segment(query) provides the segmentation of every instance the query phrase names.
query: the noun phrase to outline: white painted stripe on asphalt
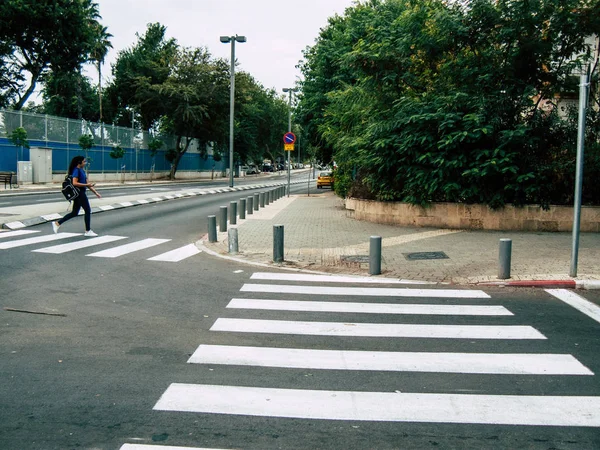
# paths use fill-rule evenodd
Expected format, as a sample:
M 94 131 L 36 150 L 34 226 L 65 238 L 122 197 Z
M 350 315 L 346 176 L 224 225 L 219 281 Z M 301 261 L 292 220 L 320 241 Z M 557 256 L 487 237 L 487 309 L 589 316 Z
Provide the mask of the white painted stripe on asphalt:
M 147 204 L 151 202 L 148 201 L 143 199 L 141 200 L 137 200 L 138 203 L 143 204 Z
M 156 239 L 148 238 L 135 242 L 116 247 L 95 253 L 89 254 L 86 256 L 102 257 L 107 258 L 114 258 L 137 251 L 155 246 L 170 241 L 170 239 Z
M 154 197 L 150 200 L 153 200 L 155 202 L 159 202 L 165 200 L 161 197 Z
M 203 344 L 199 346 L 187 363 L 233 365 L 290 368 L 373 371 L 399 371 L 485 374 L 548 375 L 594 375 L 594 373 L 569 354 L 525 354 L 467 353 L 403 352 L 322 350 L 241 346 L 207 345 Z
M 125 207 L 128 207 L 133 206 L 133 203 L 129 202 L 122 202 L 119 204 Z
M 103 205 L 98 207 L 100 210 L 105 211 L 114 210 L 115 208 L 111 205 Z
M 340 287 L 312 286 L 282 285 L 252 284 L 244 284 L 239 291 L 246 292 L 277 293 L 298 294 L 351 296 L 381 296 L 404 297 L 422 297 L 455 298 L 490 298 L 490 296 L 481 290 L 428 289 L 394 288 Z
M 302 301 L 286 300 L 274 300 L 233 298 L 226 308 L 293 311 L 341 312 L 354 313 L 389 314 L 428 315 L 457 315 L 480 316 L 513 316 L 511 312 L 501 305 L 457 305 L 413 304 L 367 303 L 341 302 Z
M 0 233 L 0 238 L 10 238 L 18 236 L 36 233 L 37 233 L 41 232 L 38 230 L 15 230 L 17 231 L 1 232 Z
M 600 427 L 600 397 L 582 396 L 538 396 L 408 393 L 308 390 L 233 386 L 201 385 L 172 383 L 156 404 L 153 410 L 243 415 L 311 419 L 439 423 L 467 423 L 507 425 L 568 426 Z
M 547 339 L 544 335 L 532 327 L 528 326 L 459 325 L 388 324 L 372 323 L 345 323 L 246 319 L 218 318 L 210 329 L 212 331 L 221 331 L 255 333 L 308 335 L 361 337 L 447 338 L 460 339 Z
M 171 195 L 165 195 L 164 197 L 167 199 L 174 199 L 175 197 Z
M 119 448 L 122 450 L 227 450 L 225 449 L 208 448 L 202 447 L 203 448 L 197 447 L 192 447 L 170 446 L 157 445 L 137 444 L 125 444 Z
M 82 233 L 59 233 L 57 234 L 53 234 L 23 239 L 7 242 L 0 243 L 0 249 L 6 249 L 24 246 L 40 243 L 49 242 L 69 238 L 82 235 Z
M 33 252 L 49 253 L 54 254 L 62 254 L 68 252 L 93 246 L 112 242 L 127 238 L 122 236 L 117 236 L 107 235 L 105 236 L 101 236 L 89 239 L 82 240 L 66 244 L 59 245 L 33 250 Z
M 575 293 L 565 289 L 545 289 L 548 293 L 568 304 L 594 320 L 600 323 L 600 307 Z
M 436 284 L 430 282 L 379 278 L 369 277 L 359 277 L 345 276 L 327 275 L 282 273 L 257 272 L 252 274 L 251 279 L 258 280 L 296 281 L 309 282 L 351 283 L 400 284 Z
M 178 262 L 201 252 L 194 244 L 190 244 L 156 256 L 148 259 L 150 261 Z

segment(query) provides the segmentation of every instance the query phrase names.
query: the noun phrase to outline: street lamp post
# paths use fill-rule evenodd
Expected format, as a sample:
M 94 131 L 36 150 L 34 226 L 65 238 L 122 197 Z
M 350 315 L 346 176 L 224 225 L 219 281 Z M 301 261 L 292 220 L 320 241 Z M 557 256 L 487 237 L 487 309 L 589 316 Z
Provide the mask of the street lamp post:
M 229 154 L 229 161 L 230 179 L 229 186 L 233 187 L 234 183 L 233 162 L 234 134 L 234 105 L 235 83 L 235 42 L 246 43 L 246 37 L 236 35 L 234 36 L 220 36 L 220 41 L 223 43 L 231 43 L 231 58 L 230 81 L 230 131 Z
M 294 93 L 298 90 L 295 88 L 282 88 L 283 92 L 287 92 L 289 94 L 288 111 L 288 131 L 291 132 L 292 130 L 291 120 L 292 116 L 292 112 L 291 105 L 293 91 Z M 287 186 L 287 194 L 289 198 L 290 192 L 290 169 L 291 171 L 290 164 L 291 166 L 290 157 L 290 151 L 288 151 L 287 160 L 288 169 Z

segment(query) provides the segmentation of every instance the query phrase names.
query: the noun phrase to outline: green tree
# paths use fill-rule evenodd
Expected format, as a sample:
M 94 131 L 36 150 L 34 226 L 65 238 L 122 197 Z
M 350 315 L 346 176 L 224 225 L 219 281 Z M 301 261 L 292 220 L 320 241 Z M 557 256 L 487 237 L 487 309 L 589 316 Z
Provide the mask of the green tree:
M 112 71 L 113 78 L 112 82 L 107 88 L 105 94 L 110 100 L 111 117 L 118 125 L 131 127 L 131 117 L 130 108 L 134 108 L 137 114 L 137 120 L 144 130 L 149 130 L 156 125 L 164 113 L 162 98 L 156 89 L 158 85 L 165 83 L 172 71 L 176 56 L 179 48 L 175 39 L 166 39 L 166 27 L 158 23 L 151 23 L 143 35 L 137 35 L 137 42 L 130 48 L 119 52 Z
M 17 161 L 22 160 L 22 147 L 29 148 L 29 144 L 27 132 L 23 127 L 16 127 L 12 132 L 8 134 L 8 137 L 11 142 L 17 149 Z M 21 152 L 21 157 L 19 157 L 19 149 Z
M 338 165 L 336 191 L 342 195 L 359 194 L 382 200 L 400 200 L 422 205 L 435 201 L 479 202 L 498 208 L 507 202 L 519 204 L 534 202 L 544 205 L 554 201 L 563 201 L 572 184 L 559 155 L 573 153 L 569 141 L 565 139 L 565 125 L 556 108 L 556 97 L 568 87 L 573 70 L 590 57 L 585 38 L 598 28 L 598 0 L 541 0 L 534 2 L 476 0 L 460 2 L 402 0 L 372 1 L 347 9 L 345 16 L 332 19 L 315 44 L 305 55 L 300 115 L 314 146 L 324 142 L 332 148 Z M 562 186 L 561 192 L 553 192 L 545 187 L 554 182 Z
M 227 98 L 227 64 L 222 60 L 213 60 L 209 52 L 203 48 L 184 48 L 179 50 L 172 74 L 165 82 L 151 87 L 159 98 L 164 112 L 162 120 L 162 130 L 176 136 L 176 142 L 170 175 L 173 180 L 179 163 L 194 138 L 199 140 L 200 148 L 204 147 L 208 142 L 225 142 L 224 128 L 221 124 L 225 123 L 225 106 L 223 98 Z
M 102 94 L 102 65 L 108 52 L 108 49 L 113 47 L 109 39 L 114 36 L 108 32 L 107 28 L 97 24 L 95 31 L 96 32 L 96 36 L 90 56 L 90 60 L 95 63 L 98 73 L 98 91 L 99 121 L 103 122 Z
M 95 41 L 99 18 L 98 5 L 90 0 L 3 0 L 0 5 L 0 101 L 18 110 L 24 106 L 40 80 L 49 69 L 55 72 L 70 72 L 80 67 L 82 63 L 88 60 Z

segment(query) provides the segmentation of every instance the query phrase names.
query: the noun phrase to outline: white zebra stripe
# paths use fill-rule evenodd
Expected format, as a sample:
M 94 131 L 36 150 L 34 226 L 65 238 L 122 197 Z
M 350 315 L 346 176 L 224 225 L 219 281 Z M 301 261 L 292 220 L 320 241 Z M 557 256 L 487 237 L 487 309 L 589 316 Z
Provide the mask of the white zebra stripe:
M 360 337 L 388 337 L 421 338 L 476 339 L 547 339 L 544 335 L 532 327 L 528 326 L 509 325 L 505 326 L 481 325 L 437 325 L 405 324 L 353 323 L 319 322 L 246 319 L 218 318 L 210 329 L 212 331 L 221 331 L 255 333 L 306 335 Z
M 239 291 L 246 292 L 299 294 L 324 295 L 353 296 L 381 296 L 404 297 L 427 297 L 450 298 L 490 298 L 490 296 L 481 290 L 428 289 L 392 288 L 341 287 L 313 286 L 285 285 L 251 284 L 244 284 Z
M 13 248 L 35 244 L 49 242 L 58 240 L 65 239 L 77 236 L 81 236 L 81 233 L 60 233 L 56 234 L 46 235 L 41 236 L 0 243 L 0 249 L 6 249 Z
M 336 312 L 382 314 L 441 315 L 498 316 L 510 316 L 514 314 L 501 305 L 458 305 L 412 304 L 368 303 L 338 302 L 305 301 L 283 300 L 274 300 L 233 298 L 226 308 L 239 309 L 249 309 L 295 311 Z
M 127 238 L 122 236 L 116 236 L 106 235 L 97 237 L 59 245 L 33 250 L 33 252 L 47 253 L 54 254 L 61 254 L 72 251 L 81 249 L 112 242 L 123 239 Z
M 498 374 L 529 375 L 594 375 L 594 373 L 572 356 L 567 354 L 536 354 L 522 353 L 518 354 L 474 353 L 406 352 L 360 351 L 320 350 L 304 349 L 214 345 L 204 345 L 199 346 L 187 363 L 234 365 L 286 368 L 373 371 L 403 371 L 441 373 Z
M 392 284 L 435 284 L 435 283 L 423 281 L 401 280 L 370 277 L 347 276 L 331 275 L 302 274 L 294 273 L 279 273 L 257 272 L 252 274 L 250 278 L 254 280 L 266 280 L 289 281 L 314 282 L 345 283 L 349 283 Z
M 582 396 L 543 396 L 495 395 L 339 391 L 286 389 L 233 386 L 178 384 L 173 382 L 155 405 L 153 410 L 225 414 L 310 419 L 435 423 L 464 423 L 508 425 L 600 427 L 600 397 Z
M 143 239 L 143 240 L 120 246 L 87 255 L 88 256 L 100 257 L 109 258 L 114 258 L 137 251 L 152 247 L 170 241 L 170 239 L 154 239 L 151 238 L 147 239 Z
M 38 233 L 41 231 L 37 230 L 35 231 L 31 230 L 15 230 L 17 231 L 1 232 L 0 233 L 0 239 L 3 238 L 10 238 L 23 235 Z
M 150 261 L 178 262 L 201 252 L 194 244 L 190 244 L 156 256 L 148 259 Z

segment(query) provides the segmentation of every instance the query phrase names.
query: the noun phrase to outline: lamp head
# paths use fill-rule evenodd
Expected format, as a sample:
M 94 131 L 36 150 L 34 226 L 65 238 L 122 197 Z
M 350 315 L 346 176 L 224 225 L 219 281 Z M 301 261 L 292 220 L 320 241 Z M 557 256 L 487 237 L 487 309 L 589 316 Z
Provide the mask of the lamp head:
M 246 42 L 246 37 L 244 36 L 237 36 L 237 34 L 235 38 L 236 42 L 242 43 Z
M 231 37 L 227 36 L 220 36 L 220 42 L 225 43 L 229 43 L 231 41 Z

